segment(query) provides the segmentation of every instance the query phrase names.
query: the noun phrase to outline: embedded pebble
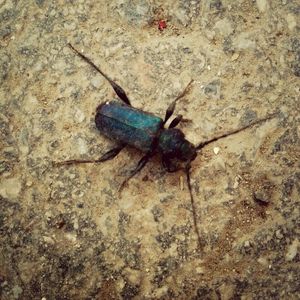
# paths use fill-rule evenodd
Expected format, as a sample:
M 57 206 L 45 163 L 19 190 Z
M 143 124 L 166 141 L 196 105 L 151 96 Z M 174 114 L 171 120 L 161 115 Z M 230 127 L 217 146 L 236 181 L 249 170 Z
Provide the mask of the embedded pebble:
M 72 22 L 65 22 L 64 24 L 64 28 L 67 30 L 71 31 L 75 30 L 77 26 L 76 27 L 76 23 Z
M 257 261 L 262 265 L 265 267 L 269 266 L 269 262 L 267 258 L 262 256 L 258 258 Z
M 100 77 L 101 76 L 96 76 L 98 77 L 94 77 L 91 79 L 91 83 L 93 87 L 99 89 L 104 82 Z
M 216 155 L 220 152 L 220 148 L 218 147 L 214 147 L 213 150 L 214 154 Z
M 280 230 L 277 230 L 275 233 L 275 234 L 278 239 L 282 239 L 284 237 Z
M 289 14 L 291 13 L 287 14 L 286 19 L 288 25 L 288 29 L 291 31 L 292 31 L 296 28 L 297 24 L 296 18 L 295 18 L 294 14 Z
M 84 139 L 79 137 L 76 142 L 77 142 L 78 148 L 79 153 L 82 154 L 86 154 L 88 151 L 89 150 L 86 142 Z
M 44 239 L 45 243 L 53 245 L 55 244 L 55 242 L 52 238 L 47 236 L 43 236 L 43 241 Z
M 239 177 L 235 177 L 235 179 L 232 187 L 234 188 L 232 189 L 237 189 L 239 185 Z
M 250 247 L 250 241 L 246 240 L 244 243 L 244 247 L 246 248 Z
M 227 19 L 223 19 L 218 21 L 217 21 L 214 27 L 214 28 L 220 32 L 220 34 L 224 36 L 224 37 L 228 36 L 233 32 L 233 28 L 231 22 Z
M 79 225 L 78 218 L 77 218 L 73 220 L 73 226 L 74 230 L 78 230 L 79 229 Z
M 269 195 L 263 190 L 259 190 L 254 192 L 254 200 L 262 204 L 268 204 L 270 202 Z
M 75 111 L 75 119 L 78 123 L 82 123 L 85 119 L 85 115 L 84 114 L 80 109 L 76 108 Z
M 23 291 L 22 287 L 21 287 L 17 285 L 15 286 L 14 286 L 12 290 L 14 299 L 19 299 L 20 295 L 24 292 Z
M 27 188 L 28 187 L 31 187 L 33 184 L 34 183 L 30 180 L 29 179 L 26 183 Z
M 199 266 L 196 268 L 196 273 L 199 274 L 204 274 L 205 272 L 203 267 Z
M 245 32 L 241 32 L 233 42 L 234 47 L 240 50 L 253 49 L 257 48 L 256 47 L 255 37 L 250 34 L 251 33 Z
M 238 59 L 239 57 L 239 53 L 234 53 L 231 58 L 231 61 L 234 61 Z
M 22 185 L 21 180 L 18 178 L 9 178 L 5 179 L 2 179 L 1 183 L 0 184 L 0 195 L 5 198 L 16 199 L 17 199 L 21 191 Z

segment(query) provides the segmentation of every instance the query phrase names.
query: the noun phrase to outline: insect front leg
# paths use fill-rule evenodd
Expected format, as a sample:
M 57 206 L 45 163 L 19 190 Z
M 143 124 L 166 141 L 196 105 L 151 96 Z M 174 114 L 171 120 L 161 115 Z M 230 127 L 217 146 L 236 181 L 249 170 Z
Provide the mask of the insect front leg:
M 102 155 L 99 159 L 93 160 L 70 160 L 59 162 L 53 162 L 54 166 L 58 166 L 75 164 L 92 163 L 98 163 L 107 161 L 112 159 L 117 156 L 126 145 L 124 144 L 122 144 L 110 150 Z
M 176 99 L 170 104 L 166 111 L 164 120 L 163 124 L 165 124 L 173 114 L 176 106 L 176 103 L 177 101 L 185 96 L 189 89 L 189 88 L 193 82 L 193 80 L 191 80 L 185 89 L 184 89 L 182 93 L 178 95 Z M 181 119 L 176 123 L 177 124 L 172 126 L 174 127 L 179 123 Z M 172 121 L 171 125 L 173 123 Z

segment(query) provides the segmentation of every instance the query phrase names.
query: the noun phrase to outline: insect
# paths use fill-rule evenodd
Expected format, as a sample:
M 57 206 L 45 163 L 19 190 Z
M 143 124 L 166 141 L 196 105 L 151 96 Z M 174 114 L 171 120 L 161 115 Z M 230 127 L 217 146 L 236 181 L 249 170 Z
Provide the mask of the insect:
M 87 57 L 77 50 L 71 44 L 67 44 L 71 49 L 105 78 L 110 84 L 119 98 L 122 102 L 115 101 L 105 102 L 99 105 L 96 110 L 95 123 L 98 130 L 103 134 L 117 143 L 116 147 L 103 154 L 99 159 L 81 160 L 76 159 L 53 163 L 57 166 L 87 163 L 101 163 L 112 159 L 118 155 L 126 146 L 131 146 L 141 150 L 144 154 L 136 166 L 130 173 L 120 186 L 121 191 L 129 180 L 143 169 L 150 159 L 157 154 L 161 155 L 163 167 L 169 172 L 175 172 L 181 170 L 185 172 L 189 191 L 193 215 L 193 222 L 199 245 L 201 244 L 200 236 L 197 223 L 195 202 L 193 196 L 190 177 L 191 163 L 196 158 L 199 151 L 204 147 L 220 139 L 240 132 L 259 123 L 263 122 L 274 117 L 274 115 L 270 115 L 238 129 L 225 133 L 195 145 L 188 141 L 182 131 L 176 127 L 182 120 L 182 115 L 178 115 L 172 120 L 167 128 L 165 126 L 168 120 L 173 116 L 177 101 L 185 96 L 193 82 L 192 79 L 184 90 L 167 108 L 164 119 L 147 112 L 134 108 L 131 103 L 124 90 L 98 67 Z

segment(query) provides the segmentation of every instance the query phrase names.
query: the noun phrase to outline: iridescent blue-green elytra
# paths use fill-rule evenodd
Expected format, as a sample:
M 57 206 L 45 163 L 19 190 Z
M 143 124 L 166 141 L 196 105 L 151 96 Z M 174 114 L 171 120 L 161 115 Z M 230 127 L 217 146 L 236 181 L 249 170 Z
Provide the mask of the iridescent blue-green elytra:
M 98 106 L 95 118 L 96 126 L 100 132 L 111 139 L 134 147 L 144 152 L 151 150 L 154 138 L 158 136 L 159 131 L 163 128 L 163 120 L 155 115 L 151 114 L 116 101 L 112 101 L 106 102 Z

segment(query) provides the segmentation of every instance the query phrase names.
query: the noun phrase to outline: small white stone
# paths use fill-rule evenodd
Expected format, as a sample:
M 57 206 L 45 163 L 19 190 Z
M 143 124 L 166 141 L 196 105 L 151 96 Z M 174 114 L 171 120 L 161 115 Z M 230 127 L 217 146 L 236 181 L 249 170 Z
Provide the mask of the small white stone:
M 69 241 L 73 242 L 74 244 L 77 240 L 77 236 L 74 234 L 70 233 L 66 233 L 65 236 L 65 238 Z
M 275 234 L 278 239 L 282 239 L 283 237 L 283 236 L 280 230 L 277 230 L 275 233 Z
M 43 236 L 43 241 L 44 239 L 45 243 L 53 245 L 55 244 L 55 242 L 52 238 L 47 236 Z
M 79 226 L 79 223 L 77 217 L 75 220 L 74 218 L 73 226 L 74 230 L 78 230 Z
M 214 147 L 213 150 L 214 154 L 216 155 L 220 152 L 220 148 L 218 147 Z
M 84 113 L 80 110 L 81 109 L 76 108 L 75 113 L 75 118 L 78 123 L 82 123 L 84 121 L 85 117 Z
M 88 152 L 88 148 L 86 142 L 83 138 L 78 138 L 77 140 L 77 144 L 79 149 L 79 153 L 82 154 L 86 154 Z
M 234 61 L 238 59 L 239 57 L 239 53 L 234 53 L 231 58 L 231 61 Z
M 29 180 L 29 181 L 26 182 L 26 186 L 29 187 L 31 187 L 33 183 L 33 182 Z
M 237 189 L 239 185 L 239 181 L 238 177 L 236 177 L 234 182 L 233 187 L 235 189 Z
M 250 243 L 247 239 L 244 243 L 244 247 L 248 247 L 246 248 L 250 247 Z

